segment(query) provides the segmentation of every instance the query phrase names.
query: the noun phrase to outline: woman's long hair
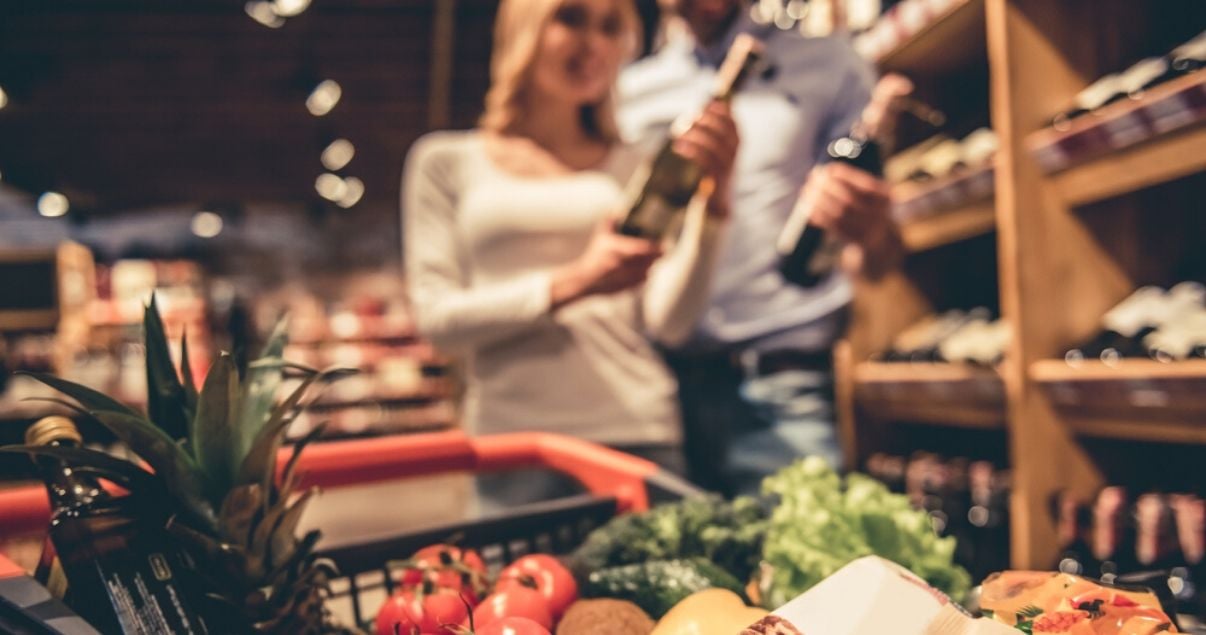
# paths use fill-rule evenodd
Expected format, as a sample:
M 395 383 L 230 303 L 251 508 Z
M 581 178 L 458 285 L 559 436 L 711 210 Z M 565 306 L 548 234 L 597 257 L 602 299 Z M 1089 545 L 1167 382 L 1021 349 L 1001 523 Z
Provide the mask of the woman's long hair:
M 485 99 L 485 111 L 479 122 L 481 128 L 499 133 L 511 132 L 524 116 L 524 100 L 531 83 L 531 70 L 538 52 L 542 32 L 564 0 L 501 0 L 496 18 L 491 66 L 491 84 Z M 600 103 L 584 105 L 581 114 L 582 127 L 591 135 L 608 142 L 618 141 L 619 135 L 615 119 L 614 92 L 612 88 Z M 635 53 L 640 37 L 640 25 L 639 18 L 630 0 L 619 0 L 622 23 L 622 37 L 630 55 Z

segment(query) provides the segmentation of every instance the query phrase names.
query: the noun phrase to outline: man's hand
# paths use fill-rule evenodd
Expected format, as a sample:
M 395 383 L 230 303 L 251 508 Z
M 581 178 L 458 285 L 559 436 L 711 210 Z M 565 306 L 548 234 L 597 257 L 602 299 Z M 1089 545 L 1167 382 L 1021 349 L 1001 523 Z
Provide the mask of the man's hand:
M 835 234 L 847 243 L 842 252 L 841 264 L 848 272 L 876 280 L 898 265 L 903 253 L 899 229 L 890 214 L 891 202 L 887 183 L 861 170 L 840 162 L 833 162 L 813 169 L 801 192 L 801 202 L 810 208 L 809 222 Z
M 709 215 L 716 218 L 726 218 L 729 213 L 731 194 L 731 180 L 739 139 L 737 128 L 728 103 L 712 101 L 690 127 L 674 141 L 674 152 L 699 164 L 714 184 L 708 195 L 708 206 Z

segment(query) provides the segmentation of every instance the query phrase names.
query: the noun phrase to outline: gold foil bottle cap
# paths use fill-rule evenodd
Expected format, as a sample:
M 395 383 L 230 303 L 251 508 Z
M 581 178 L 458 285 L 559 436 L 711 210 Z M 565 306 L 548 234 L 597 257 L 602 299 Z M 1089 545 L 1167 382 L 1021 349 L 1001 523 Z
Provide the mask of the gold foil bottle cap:
M 39 420 L 27 429 L 25 435 L 25 444 L 35 446 L 47 445 L 54 441 L 71 440 L 78 444 L 84 443 L 82 437 L 74 422 L 69 418 L 61 416 L 48 416 Z

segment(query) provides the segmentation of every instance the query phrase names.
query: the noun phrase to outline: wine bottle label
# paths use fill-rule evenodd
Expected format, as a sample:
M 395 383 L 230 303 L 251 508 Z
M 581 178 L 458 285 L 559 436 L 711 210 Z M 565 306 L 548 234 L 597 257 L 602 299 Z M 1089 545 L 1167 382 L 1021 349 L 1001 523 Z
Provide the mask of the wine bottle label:
M 777 240 L 776 248 L 781 257 L 791 254 L 807 226 L 811 211 L 808 205 L 803 204 L 802 199 L 798 199 L 791 212 L 786 223 Z
M 71 599 L 83 616 L 90 619 L 101 611 L 115 617 L 123 633 L 130 635 L 156 635 L 164 633 L 187 635 L 209 633 L 203 621 L 188 604 L 174 565 L 165 551 L 140 550 L 132 552 L 114 552 L 77 565 L 78 571 L 68 573 L 72 580 Z M 109 606 L 95 606 L 97 598 L 80 587 L 95 584 L 107 597 Z
M 1089 111 L 1099 108 L 1116 95 L 1123 92 L 1120 74 L 1111 74 L 1102 77 L 1076 95 L 1075 103 L 1078 108 Z
M 1133 65 L 1121 75 L 1120 82 L 1122 90 L 1130 95 L 1142 90 L 1153 81 L 1167 72 L 1170 63 L 1163 57 L 1154 57 L 1139 61 Z

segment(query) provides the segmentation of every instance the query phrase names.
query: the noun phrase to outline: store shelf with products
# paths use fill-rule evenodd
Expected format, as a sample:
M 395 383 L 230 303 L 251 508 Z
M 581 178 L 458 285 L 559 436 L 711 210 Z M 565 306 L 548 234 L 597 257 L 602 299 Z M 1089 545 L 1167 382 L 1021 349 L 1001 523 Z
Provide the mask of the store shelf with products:
M 970 428 L 1002 429 L 1005 422 L 1004 386 L 996 369 L 965 364 L 945 363 L 928 363 L 862 362 L 853 367 L 854 391 L 858 406 L 865 414 L 876 419 L 931 423 Z
M 870 30 L 859 37 L 856 46 L 882 69 L 914 75 L 923 74 L 941 74 L 983 62 L 986 54 L 985 35 L 985 0 L 948 0 L 940 2 L 924 2 L 916 0 L 907 0 L 897 5 Z
M 1052 173 L 1052 186 L 1069 205 L 1080 205 L 1146 188 L 1202 171 L 1206 168 L 1206 156 L 1200 150 L 1206 143 L 1206 75 L 1199 72 L 1178 78 L 1145 92 L 1138 99 L 1124 99 L 1070 121 L 1066 130 L 1047 128 L 1027 136 L 1026 146 L 1045 171 Z
M 929 216 L 918 217 L 901 222 L 902 240 L 907 250 L 914 253 L 924 251 L 995 231 L 996 225 L 994 201 L 990 199 L 966 205 Z
M 1092 361 L 1069 365 L 1065 360 L 1043 360 L 1030 365 L 1030 377 L 1042 387 L 1055 407 L 1065 413 L 1073 430 L 1082 435 L 1177 443 L 1206 443 L 1206 360 L 1190 360 L 1167 363 L 1140 359 L 1126 359 L 1111 363 Z
M 988 0 L 951 4 L 938 20 L 873 56 L 881 70 L 913 73 L 921 91 L 955 118 L 943 132 L 961 134 L 988 125 L 1000 135 L 992 176 L 992 194 L 918 207 L 936 213 L 901 220 L 909 254 L 901 271 L 884 280 L 857 284 L 849 339 L 834 355 L 838 408 L 848 467 L 864 466 L 870 452 L 900 452 L 886 442 L 943 452 L 946 439 L 931 434 L 926 426 L 955 435 L 1003 434 L 1015 485 L 1010 514 L 1014 567 L 1051 568 L 1060 544 L 1049 520 L 1048 497 L 1062 489 L 1088 494 L 1115 478 L 1112 468 L 1139 460 L 1135 446 L 1177 449 L 1205 461 L 1206 361 L 1163 362 L 1123 359 L 1119 363 L 1087 362 L 1072 368 L 1062 358 L 1065 351 L 1100 332 L 1103 314 L 1137 288 L 1206 278 L 1201 208 L 1206 130 L 1198 120 L 1206 74 L 1191 72 L 1061 123 L 1059 131 L 1047 126 L 1097 77 L 1161 55 L 1201 34 L 1201 5 L 1182 0 L 1159 6 L 1115 0 L 1098 3 L 1052 3 L 1041 0 Z M 928 316 L 977 304 L 991 307 L 1010 336 L 1002 362 L 994 368 L 930 363 L 874 361 Z M 910 178 L 912 167 L 895 170 L 896 199 L 910 201 L 909 191 L 942 190 L 944 177 Z M 1035 155 L 1036 148 L 1061 145 L 1066 155 L 1061 166 Z M 911 137 L 919 153 L 950 140 L 940 136 L 920 142 L 931 133 Z M 986 66 L 987 99 L 982 102 L 975 87 L 980 62 Z M 951 84 L 965 86 L 966 98 L 948 94 Z M 974 264 L 986 256 L 995 262 L 992 268 Z M 1144 483 L 1157 490 L 1177 483 Z

